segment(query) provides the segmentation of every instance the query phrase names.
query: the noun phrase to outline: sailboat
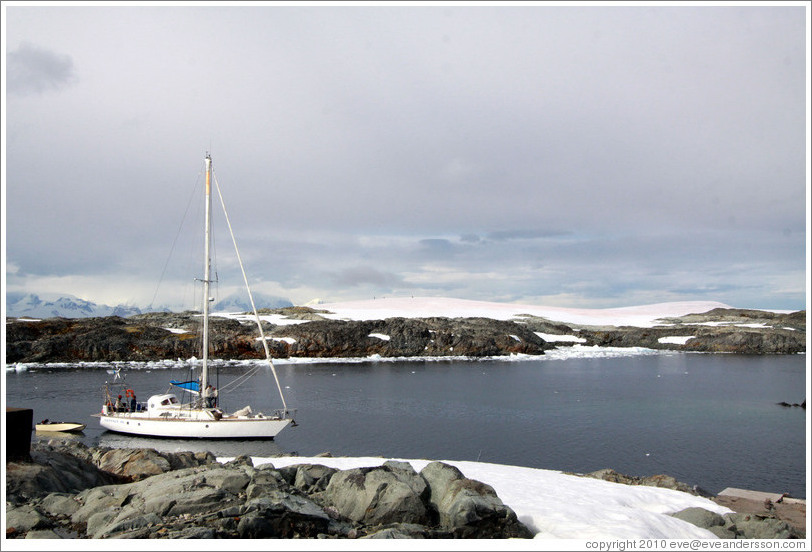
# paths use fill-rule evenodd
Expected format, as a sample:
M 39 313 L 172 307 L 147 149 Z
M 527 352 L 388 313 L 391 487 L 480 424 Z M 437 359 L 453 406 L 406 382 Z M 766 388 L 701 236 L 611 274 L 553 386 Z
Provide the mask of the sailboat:
M 268 346 L 232 231 L 232 238 L 264 349 L 267 362 L 273 374 L 283 407 L 269 414 L 254 412 L 250 405 L 231 413 L 226 412 L 217 406 L 217 396 L 213 397 L 209 391 L 209 330 L 211 269 L 212 169 L 212 157 L 207 153 L 205 159 L 205 221 L 202 329 L 203 333 L 201 366 L 199 379 L 184 382 L 170 381 L 171 386 L 166 393 L 153 395 L 145 403 L 137 403 L 133 389 L 127 389 L 123 381 L 119 383 L 125 396 L 112 391 L 109 384 L 105 385 L 101 412 L 92 416 L 99 418 L 102 427 L 111 431 L 133 435 L 178 438 L 229 439 L 273 438 L 288 425 L 295 424 L 292 415 L 294 411 L 289 410 L 271 358 Z M 175 392 L 170 392 L 173 388 L 182 389 L 184 394 L 192 397 L 188 402 L 182 403 Z M 230 228 L 227 211 L 224 217 Z

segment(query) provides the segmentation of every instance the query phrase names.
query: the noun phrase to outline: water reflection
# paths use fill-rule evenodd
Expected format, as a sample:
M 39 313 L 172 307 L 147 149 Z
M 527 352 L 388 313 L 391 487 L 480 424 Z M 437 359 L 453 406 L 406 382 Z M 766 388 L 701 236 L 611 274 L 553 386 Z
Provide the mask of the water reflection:
M 199 452 L 210 452 L 217 457 L 234 457 L 242 455 L 261 457 L 266 457 L 295 454 L 295 451 L 285 451 L 276 441 L 267 439 L 247 440 L 233 440 L 185 439 L 170 439 L 132 436 L 106 431 L 98 437 L 98 445 L 102 447 L 119 448 L 150 448 L 162 452 L 180 452 L 184 451 Z
M 45 441 L 51 440 L 64 441 L 83 441 L 85 436 L 84 436 L 83 432 L 71 432 L 49 431 L 39 431 L 35 431 L 36 440 Z

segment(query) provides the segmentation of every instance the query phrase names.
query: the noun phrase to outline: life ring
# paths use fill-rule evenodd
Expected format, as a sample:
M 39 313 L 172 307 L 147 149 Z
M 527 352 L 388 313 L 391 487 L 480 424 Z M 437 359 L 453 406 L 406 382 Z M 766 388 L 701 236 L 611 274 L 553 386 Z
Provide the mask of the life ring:
M 134 398 L 135 396 L 135 394 L 133 389 L 127 389 L 125 392 L 125 396 L 128 398 Z

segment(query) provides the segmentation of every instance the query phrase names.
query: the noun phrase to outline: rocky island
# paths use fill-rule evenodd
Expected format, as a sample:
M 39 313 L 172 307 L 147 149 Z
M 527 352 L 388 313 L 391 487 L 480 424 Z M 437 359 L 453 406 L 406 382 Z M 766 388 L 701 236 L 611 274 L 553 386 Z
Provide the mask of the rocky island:
M 747 309 L 718 309 L 659 320 L 657 324 L 649 327 L 571 324 L 529 314 L 519 314 L 508 320 L 479 317 L 392 317 L 376 320 L 347 320 L 328 318 L 329 311 L 306 307 L 287 307 L 260 311 L 262 315 L 285 319 L 285 324 L 262 323 L 273 358 L 307 357 L 311 358 L 406 357 L 496 357 L 516 354 L 541 355 L 553 348 L 573 346 L 632 347 L 680 351 L 752 354 L 797 354 L 806 351 L 806 311 L 785 314 Z M 26 319 L 6 318 L 6 354 L 8 363 L 147 361 L 187 358 L 199 355 L 199 314 L 195 312 L 173 313 L 159 312 L 120 317 Z M 211 357 L 227 360 L 240 360 L 265 358 L 255 322 L 246 315 L 211 318 Z

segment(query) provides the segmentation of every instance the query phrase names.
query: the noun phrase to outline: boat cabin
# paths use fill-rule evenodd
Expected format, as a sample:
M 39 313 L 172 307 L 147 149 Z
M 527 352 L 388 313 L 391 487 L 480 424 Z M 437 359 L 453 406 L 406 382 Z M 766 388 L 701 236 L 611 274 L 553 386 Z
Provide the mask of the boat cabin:
M 161 395 L 154 395 L 149 398 L 148 403 L 148 411 L 150 416 L 157 415 L 162 411 L 175 410 L 181 406 L 180 402 L 174 394 L 165 394 Z

